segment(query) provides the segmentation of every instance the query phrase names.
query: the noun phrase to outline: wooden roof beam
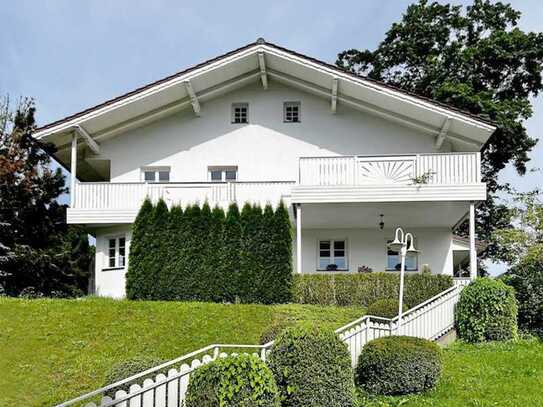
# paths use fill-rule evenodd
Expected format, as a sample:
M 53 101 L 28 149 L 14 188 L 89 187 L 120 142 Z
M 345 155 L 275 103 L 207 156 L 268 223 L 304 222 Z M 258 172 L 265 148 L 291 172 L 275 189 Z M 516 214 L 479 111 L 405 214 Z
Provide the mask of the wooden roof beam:
M 451 119 L 449 116 L 444 122 L 442 126 L 440 131 L 436 137 L 434 148 L 437 150 L 441 149 L 442 146 L 444 141 L 445 141 L 448 136 L 448 132 L 450 127 Z
M 264 52 L 258 52 L 258 58 L 260 73 L 261 80 L 264 90 L 268 89 L 268 78 L 265 61 Z
M 337 111 L 337 100 L 338 90 L 339 78 L 335 77 L 334 76 L 332 84 L 331 101 L 331 110 L 334 115 Z
M 194 90 L 190 81 L 191 80 L 185 80 L 184 82 L 185 88 L 189 96 L 195 115 L 199 117 L 200 115 L 201 109 L 199 101 Z
M 100 152 L 100 146 L 81 125 L 78 125 L 74 126 L 75 131 L 82 137 L 87 145 L 95 154 L 99 154 Z

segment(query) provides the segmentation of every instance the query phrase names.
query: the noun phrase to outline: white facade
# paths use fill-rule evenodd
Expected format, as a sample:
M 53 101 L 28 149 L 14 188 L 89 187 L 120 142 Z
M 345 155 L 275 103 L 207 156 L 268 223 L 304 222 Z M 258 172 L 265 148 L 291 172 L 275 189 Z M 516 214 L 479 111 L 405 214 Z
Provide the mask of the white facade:
M 293 262 L 298 273 L 322 272 L 319 241 L 336 240 L 344 272 L 357 272 L 359 266 L 369 266 L 375 271 L 384 271 L 390 264 L 387 243 L 393 236 L 393 227 L 403 226 L 414 234 L 420 254 L 416 260 L 416 272 L 427 266 L 437 274 L 453 274 L 453 228 L 469 211 L 474 202 L 486 199 L 486 189 L 480 178 L 480 157 L 478 150 L 494 129 L 490 126 L 422 101 L 417 102 L 410 96 L 391 94 L 386 88 L 369 101 L 365 83 L 353 84 L 350 78 L 329 68 L 330 94 L 324 90 L 321 68 L 311 66 L 311 61 L 299 62 L 300 66 L 291 66 L 299 55 L 281 60 L 283 51 L 267 45 L 257 44 L 232 56 L 225 56 L 222 65 L 204 70 L 200 68 L 169 88 L 162 84 L 141 91 L 141 99 L 131 94 L 77 117 L 40 129 L 37 137 L 54 142 L 59 148 L 57 159 L 77 170 L 83 180 L 73 180 L 71 206 L 68 211 L 68 222 L 89 225 L 97 239 L 95 287 L 98 295 L 123 297 L 127 261 L 114 262 L 108 240 L 122 237 L 124 249 L 128 255 L 132 223 L 144 197 L 164 198 L 168 204 L 202 202 L 224 206 L 233 201 L 277 204 L 282 198 L 290 209 L 297 230 Z M 248 123 L 232 123 L 233 106 L 246 105 Z M 290 102 L 298 107 L 299 122 L 285 122 L 285 104 Z M 251 73 L 252 63 L 258 64 L 256 74 Z

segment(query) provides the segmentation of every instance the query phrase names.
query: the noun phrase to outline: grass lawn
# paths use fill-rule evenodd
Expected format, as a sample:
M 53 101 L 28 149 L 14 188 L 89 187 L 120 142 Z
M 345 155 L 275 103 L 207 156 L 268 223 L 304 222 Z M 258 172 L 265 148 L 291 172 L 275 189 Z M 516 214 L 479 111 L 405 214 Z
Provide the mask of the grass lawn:
M 93 298 L 78 300 L 25 300 L 0 297 L 0 390 L 0 406 L 17 405 L 22 406 L 51 405 L 68 399 L 101 386 L 107 369 L 114 363 L 142 353 L 167 359 L 173 358 L 213 343 L 256 344 L 262 332 L 274 319 L 282 315 L 302 321 L 318 322 L 331 328 L 336 328 L 363 315 L 364 309 L 351 307 L 343 308 L 303 305 L 230 305 L 190 302 L 138 302 Z
M 516 342 L 470 345 L 458 342 L 444 350 L 444 371 L 442 379 L 436 389 L 423 395 L 405 397 L 381 397 L 367 400 L 361 405 L 370 407 L 401 406 L 407 407 L 414 406 L 471 406 L 475 407 L 498 406 L 543 406 L 543 343 L 538 340 L 521 340 Z

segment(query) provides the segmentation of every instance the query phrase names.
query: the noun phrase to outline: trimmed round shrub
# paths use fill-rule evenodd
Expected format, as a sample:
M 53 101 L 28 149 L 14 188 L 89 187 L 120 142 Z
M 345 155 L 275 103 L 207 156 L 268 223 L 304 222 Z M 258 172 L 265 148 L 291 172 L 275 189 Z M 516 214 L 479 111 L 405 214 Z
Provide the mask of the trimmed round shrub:
M 515 296 L 514 289 L 508 286 L 501 281 L 488 278 L 479 278 L 463 289 L 455 313 L 455 324 L 458 337 L 468 342 L 479 342 L 491 340 L 507 340 L 515 338 L 517 334 L 517 302 Z
M 164 360 L 155 357 L 143 356 L 139 356 L 120 362 L 112 366 L 106 374 L 104 382 L 104 386 L 114 383 L 146 370 L 164 363 Z M 146 378 L 153 378 L 160 373 L 166 373 L 163 371 L 158 371 L 150 374 L 127 383 L 113 388 L 106 392 L 107 395 L 113 398 L 115 396 L 115 392 L 119 390 L 123 390 L 128 392 L 130 385 L 136 383 L 141 385 Z
M 271 371 L 258 356 L 245 354 L 233 355 L 224 358 L 218 359 L 195 370 L 191 375 L 186 396 L 185 407 L 279 407 L 280 405 L 278 389 Z
M 437 344 L 424 339 L 405 336 L 390 336 L 374 340 L 365 345 L 361 352 L 356 370 L 356 383 L 369 393 L 383 395 L 398 395 L 422 392 L 434 388 L 441 374 L 442 368 L 441 351 Z
M 368 307 L 367 311 L 367 315 L 371 315 L 386 318 L 392 319 L 398 315 L 399 303 L 398 299 L 382 299 L 373 303 Z M 408 308 L 404 303 L 402 308 L 404 313 Z
M 339 407 L 353 406 L 354 400 L 354 383 L 350 357 L 346 345 L 331 331 L 318 329 L 318 327 L 294 326 L 286 329 L 276 338 L 269 357 L 269 365 L 273 373 L 281 395 L 281 406 L 286 407 L 297 407 L 316 406 Z

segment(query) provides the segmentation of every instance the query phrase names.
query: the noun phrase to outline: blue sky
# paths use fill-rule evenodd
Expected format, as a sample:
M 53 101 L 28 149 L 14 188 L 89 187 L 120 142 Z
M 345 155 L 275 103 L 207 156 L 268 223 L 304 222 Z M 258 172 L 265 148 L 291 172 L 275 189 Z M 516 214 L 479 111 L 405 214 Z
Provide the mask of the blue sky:
M 7 93 L 14 99 L 19 96 L 33 96 L 37 104 L 37 121 L 41 124 L 57 119 L 255 40 L 261 36 L 270 41 L 329 62 L 334 62 L 339 51 L 349 48 L 375 48 L 392 22 L 399 20 L 410 1 L 397 0 L 393 1 L 374 0 L 333 2 L 297 1 L 243 1 L 213 2 L 115 0 L 75 1 L 69 0 L 31 1 L 17 0 L 2 4 L 3 29 L 0 43 L 2 62 L 0 66 L 0 95 Z M 524 13 L 520 25 L 526 31 L 543 31 L 543 2 L 539 0 L 512 0 L 513 6 Z M 509 168 L 503 172 L 503 179 L 526 191 L 541 183 L 541 175 L 533 175 L 520 178 Z M 539 129 L 543 128 L 543 99 L 540 95 L 534 102 L 535 114 L 526 124 L 530 135 L 539 138 Z M 543 167 L 543 143 L 532 152 L 532 166 Z M 470 1 L 451 1 L 465 5 Z

